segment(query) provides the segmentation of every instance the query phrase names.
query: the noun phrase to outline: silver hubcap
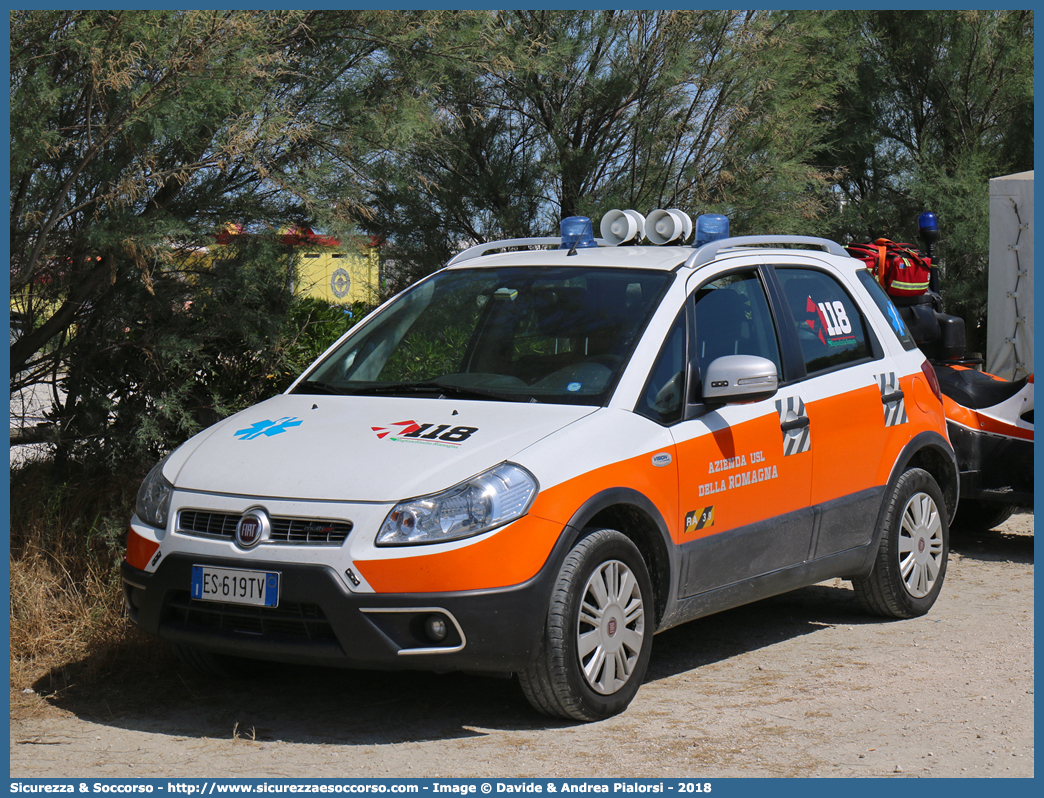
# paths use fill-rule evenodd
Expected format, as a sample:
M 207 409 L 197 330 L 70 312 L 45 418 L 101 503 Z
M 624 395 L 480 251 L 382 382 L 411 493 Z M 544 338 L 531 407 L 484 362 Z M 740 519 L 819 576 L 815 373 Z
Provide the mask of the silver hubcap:
M 931 593 L 942 566 L 943 546 L 943 528 L 939 511 L 931 497 L 923 493 L 916 493 L 903 510 L 898 549 L 901 575 L 910 596 L 921 598 Z
M 623 687 L 632 675 L 645 636 L 644 607 L 639 585 L 634 575 L 622 561 L 613 560 L 601 564 L 591 576 L 585 586 L 577 626 L 578 652 L 582 671 L 587 682 L 596 692 L 605 695 L 614 693 Z

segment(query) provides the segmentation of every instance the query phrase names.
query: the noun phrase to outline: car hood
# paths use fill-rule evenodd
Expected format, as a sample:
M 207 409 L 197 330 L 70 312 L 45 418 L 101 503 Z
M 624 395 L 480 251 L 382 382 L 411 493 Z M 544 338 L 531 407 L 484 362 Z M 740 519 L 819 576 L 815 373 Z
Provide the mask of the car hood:
M 580 406 L 420 398 L 366 397 L 283 394 L 241 412 L 200 433 L 174 452 L 165 464 L 164 474 L 178 489 L 256 497 L 332 501 L 393 502 L 445 489 L 512 457 L 522 449 L 599 408 Z

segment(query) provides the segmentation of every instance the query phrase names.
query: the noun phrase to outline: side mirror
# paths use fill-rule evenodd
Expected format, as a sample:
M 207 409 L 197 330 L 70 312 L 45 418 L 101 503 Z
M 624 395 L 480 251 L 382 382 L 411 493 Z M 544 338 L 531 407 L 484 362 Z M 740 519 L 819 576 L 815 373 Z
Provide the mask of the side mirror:
M 708 403 L 723 404 L 758 401 L 769 398 L 778 391 L 778 374 L 775 364 L 766 358 L 750 355 L 728 355 L 716 359 L 709 364 L 703 377 L 703 400 Z

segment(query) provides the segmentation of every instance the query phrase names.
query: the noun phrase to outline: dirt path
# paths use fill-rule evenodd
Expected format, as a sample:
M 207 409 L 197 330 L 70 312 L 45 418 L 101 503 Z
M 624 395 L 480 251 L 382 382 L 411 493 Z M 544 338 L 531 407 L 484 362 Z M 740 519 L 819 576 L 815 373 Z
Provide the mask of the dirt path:
M 847 582 L 825 583 L 668 631 L 656 638 L 649 675 L 631 708 L 621 716 L 588 726 L 551 722 L 532 712 L 513 681 L 453 675 L 332 672 L 286 666 L 234 684 L 212 682 L 173 666 L 149 679 L 46 698 L 12 685 L 11 777 L 318 777 L 479 777 L 676 776 L 680 777 L 1033 776 L 1034 735 L 1033 720 L 1033 515 L 1017 515 L 996 531 L 956 541 L 942 597 L 927 617 L 890 623 L 861 615 Z

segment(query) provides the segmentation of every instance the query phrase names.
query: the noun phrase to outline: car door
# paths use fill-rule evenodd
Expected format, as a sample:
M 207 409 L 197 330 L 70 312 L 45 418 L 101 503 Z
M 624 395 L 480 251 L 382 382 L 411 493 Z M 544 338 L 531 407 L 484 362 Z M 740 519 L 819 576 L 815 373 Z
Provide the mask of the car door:
M 775 266 L 772 270 L 790 309 L 790 321 L 797 340 L 805 375 L 798 385 L 816 444 L 812 453 L 812 479 L 811 502 L 816 511 L 811 557 L 818 558 L 868 543 L 872 535 L 880 500 L 882 455 L 889 449 L 888 436 L 907 422 L 904 397 L 895 368 L 891 367 L 857 303 L 839 278 L 825 269 L 794 264 Z
M 681 575 L 678 595 L 686 597 L 760 576 L 804 561 L 808 556 L 812 526 L 810 506 L 813 440 L 800 392 L 785 384 L 771 399 L 745 403 L 712 405 L 701 402 L 701 376 L 716 358 L 726 355 L 758 355 L 774 363 L 780 377 L 786 377 L 777 327 L 761 268 L 754 264 L 705 276 L 698 273 L 692 277 L 687 309 L 689 336 L 687 340 L 688 390 L 685 413 L 670 429 L 675 440 L 679 471 Z

